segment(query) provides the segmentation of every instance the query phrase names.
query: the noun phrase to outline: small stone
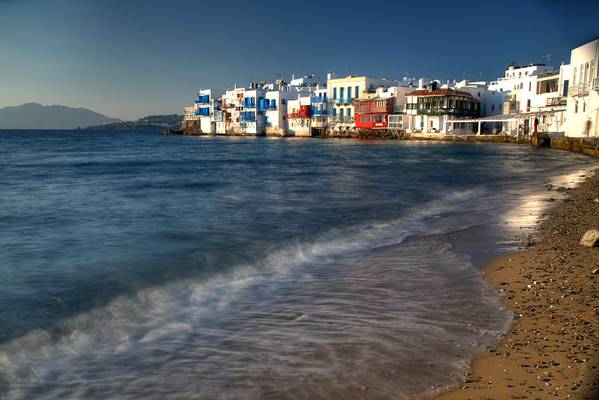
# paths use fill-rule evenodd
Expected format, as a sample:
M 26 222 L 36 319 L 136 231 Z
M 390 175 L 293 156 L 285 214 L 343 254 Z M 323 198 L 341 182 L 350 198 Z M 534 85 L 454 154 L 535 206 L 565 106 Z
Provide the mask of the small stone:
M 594 229 L 591 229 L 586 232 L 583 237 L 580 243 L 582 246 L 589 247 L 594 247 L 597 243 L 599 240 L 599 231 Z

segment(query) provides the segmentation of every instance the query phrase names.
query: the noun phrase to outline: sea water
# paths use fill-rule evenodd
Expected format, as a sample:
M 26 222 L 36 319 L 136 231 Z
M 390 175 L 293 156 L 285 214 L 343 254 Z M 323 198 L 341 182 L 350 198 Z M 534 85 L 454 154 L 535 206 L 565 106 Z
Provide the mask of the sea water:
M 499 294 L 482 280 L 480 267 L 494 255 L 515 249 L 524 229 L 529 231 L 549 203 L 545 184 L 554 177 L 575 177 L 592 162 L 575 154 L 516 145 L 426 142 L 248 138 L 166 137 L 148 133 L 0 131 L 0 398 L 7 399 L 193 399 L 422 399 L 462 380 L 470 360 L 499 338 L 512 322 L 512 314 L 501 305 Z

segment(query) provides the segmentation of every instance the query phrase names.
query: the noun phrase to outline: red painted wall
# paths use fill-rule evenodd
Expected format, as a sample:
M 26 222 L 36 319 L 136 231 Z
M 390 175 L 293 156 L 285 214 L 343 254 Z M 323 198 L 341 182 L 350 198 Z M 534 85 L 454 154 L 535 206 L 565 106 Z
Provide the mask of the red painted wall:
M 376 114 L 355 114 L 355 123 L 357 129 L 386 129 L 388 126 L 388 113 L 378 113 Z M 365 119 L 365 121 L 362 120 Z

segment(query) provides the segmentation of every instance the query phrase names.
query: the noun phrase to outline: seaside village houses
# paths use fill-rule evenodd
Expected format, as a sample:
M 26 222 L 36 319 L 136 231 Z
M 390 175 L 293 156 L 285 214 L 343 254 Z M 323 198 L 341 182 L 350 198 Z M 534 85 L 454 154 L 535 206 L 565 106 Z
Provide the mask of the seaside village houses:
M 321 136 L 338 134 L 347 135 L 362 131 L 394 131 L 426 136 L 443 135 L 480 135 L 484 134 L 525 135 L 544 133 L 554 136 L 599 137 L 599 38 L 572 50 L 569 64 L 562 64 L 558 69 L 545 64 L 509 65 L 503 76 L 492 82 L 466 80 L 442 83 L 438 80 L 404 78 L 400 81 L 364 76 L 337 77 L 332 73 L 327 74 L 325 82 L 312 75 L 293 77 L 288 83 L 281 79 L 271 83 L 261 82 L 226 90 L 206 89 L 200 91 L 193 105 L 185 108 L 183 128 L 197 134 L 222 135 Z

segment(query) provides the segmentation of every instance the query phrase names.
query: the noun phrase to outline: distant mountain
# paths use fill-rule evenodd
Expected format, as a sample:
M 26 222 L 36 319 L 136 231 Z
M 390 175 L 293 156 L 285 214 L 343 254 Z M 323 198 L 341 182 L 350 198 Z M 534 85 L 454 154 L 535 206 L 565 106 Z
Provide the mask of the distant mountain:
M 183 117 L 183 115 L 171 114 L 169 115 L 152 115 L 141 118 L 135 121 L 125 121 L 113 123 L 109 123 L 87 127 L 86 130 L 102 130 L 125 131 L 162 131 L 167 128 L 177 129 L 180 128 Z
M 111 118 L 85 108 L 74 108 L 58 105 L 43 106 L 37 103 L 27 103 L 19 106 L 10 106 L 0 109 L 0 129 L 74 129 L 78 127 L 85 127 L 99 124 L 116 122 L 120 121 L 119 119 Z

